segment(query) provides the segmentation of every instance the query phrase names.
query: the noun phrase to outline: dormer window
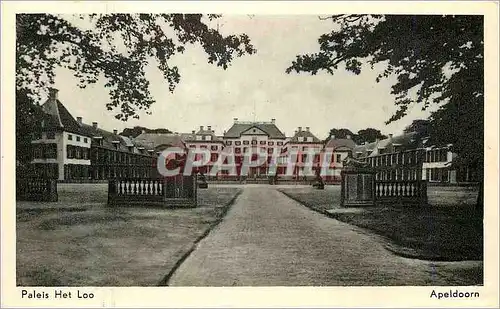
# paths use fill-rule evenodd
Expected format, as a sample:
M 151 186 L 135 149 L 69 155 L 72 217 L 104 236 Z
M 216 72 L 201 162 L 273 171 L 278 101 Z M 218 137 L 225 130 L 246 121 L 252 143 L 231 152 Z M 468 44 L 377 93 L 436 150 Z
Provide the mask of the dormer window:
M 301 142 L 305 141 L 304 140 L 304 137 L 298 137 L 298 141 Z
M 128 148 L 129 152 L 133 152 L 134 148 L 133 146 L 128 146 Z
M 117 149 L 119 148 L 120 141 L 115 141 L 117 140 L 113 141 L 112 142 L 114 146 L 116 150 Z
M 100 136 L 97 136 L 93 137 L 93 138 L 97 144 L 97 145 L 102 146 L 103 142 L 102 141 L 102 137 Z

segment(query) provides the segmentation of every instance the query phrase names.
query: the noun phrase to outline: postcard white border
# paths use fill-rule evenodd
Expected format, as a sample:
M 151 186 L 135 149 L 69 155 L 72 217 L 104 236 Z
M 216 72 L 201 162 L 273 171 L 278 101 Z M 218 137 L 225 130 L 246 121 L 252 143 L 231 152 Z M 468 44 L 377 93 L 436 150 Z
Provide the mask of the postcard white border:
M 45 307 L 63 308 L 120 307 L 207 308 L 216 307 L 257 308 L 302 307 L 318 308 L 325 307 L 489 307 L 498 306 L 498 173 L 498 143 L 499 137 L 498 54 L 498 3 L 474 1 L 441 1 L 427 2 L 405 1 L 384 1 L 327 2 L 315 1 L 301 2 L 297 1 L 239 2 L 220 1 L 158 2 L 106 2 L 78 1 L 68 2 L 33 1 L 29 2 L 2 2 L 1 47 L 1 88 L 2 102 L 1 106 L 2 158 L 1 164 L 2 182 L 1 227 L 2 277 L 1 294 L 3 307 L 22 307 L 26 308 Z M 310 14 L 323 15 L 327 13 L 434 14 L 479 14 L 485 16 L 485 166 L 485 233 L 484 286 L 462 288 L 468 291 L 479 291 L 481 296 L 476 299 L 443 299 L 439 300 L 428 298 L 434 287 L 302 287 L 184 288 L 164 287 L 146 288 L 138 287 L 116 288 L 83 287 L 79 288 L 62 288 L 67 291 L 93 292 L 96 296 L 93 300 L 80 301 L 70 300 L 32 300 L 20 298 L 20 290 L 15 283 L 15 194 L 13 185 L 15 172 L 14 132 L 15 124 L 15 82 L 15 13 L 55 12 L 60 13 L 131 12 L 162 12 L 245 14 Z M 53 293 L 55 288 L 36 288 Z

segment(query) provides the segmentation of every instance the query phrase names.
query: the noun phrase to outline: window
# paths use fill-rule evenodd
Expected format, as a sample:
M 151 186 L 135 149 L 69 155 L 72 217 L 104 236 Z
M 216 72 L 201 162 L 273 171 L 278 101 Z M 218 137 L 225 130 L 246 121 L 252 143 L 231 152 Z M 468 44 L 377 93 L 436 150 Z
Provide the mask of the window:
M 201 144 L 200 149 L 207 149 L 207 145 L 202 145 Z
M 73 136 L 70 134 L 68 134 L 68 140 L 73 140 Z
M 442 149 L 441 152 L 441 162 L 446 162 L 447 160 L 447 149 Z
M 280 141 L 278 142 L 277 143 L 278 146 L 282 146 L 283 144 L 284 143 Z
M 268 154 L 272 154 L 273 152 L 273 148 L 268 148 Z
M 235 141 L 235 145 L 237 146 L 241 145 L 241 141 Z
M 67 158 L 69 159 L 73 159 L 74 157 L 73 146 L 69 145 L 67 145 L 67 149 L 66 150 L 67 154 Z
M 33 148 L 33 156 L 35 159 L 38 158 L 42 158 L 43 155 L 42 151 L 41 144 L 37 145 L 34 145 Z
M 230 145 L 233 143 L 230 141 L 226 141 L 226 145 Z
M 42 133 L 40 132 L 36 132 L 34 133 L 33 134 L 33 140 L 38 140 L 42 139 Z
M 55 139 L 55 132 L 47 132 L 46 134 L 46 138 L 49 139 Z
M 244 147 L 243 150 L 245 154 L 248 150 L 248 147 Z
M 307 137 L 307 142 L 312 142 L 313 140 L 313 138 L 311 137 Z
M 257 145 L 257 140 L 252 140 L 252 145 Z
M 212 154 L 211 155 L 211 162 L 216 162 L 218 158 L 218 154 L 214 153 Z
M 196 145 L 191 145 L 188 147 L 192 148 L 196 148 Z
M 301 142 L 305 141 L 304 140 L 304 137 L 298 137 L 298 141 Z
M 237 147 L 236 149 L 235 147 L 235 153 L 237 154 L 241 153 L 241 148 Z
M 249 145 L 249 141 L 243 141 L 243 145 Z
M 268 143 L 269 146 L 273 146 L 274 144 L 274 142 L 270 141 Z
M 341 161 L 341 154 L 336 154 L 336 160 L 339 164 Z
M 211 150 L 216 151 L 218 150 L 218 146 L 216 145 L 212 145 L 211 148 Z
M 308 151 L 308 148 L 309 147 L 305 146 L 301 149 L 304 151 Z
M 89 159 L 89 150 L 91 149 L 86 148 L 82 148 L 82 159 L 87 160 Z
M 88 143 L 88 139 L 86 138 L 84 138 L 84 143 Z
M 260 141 L 260 145 L 266 145 L 266 141 Z
M 76 141 L 79 142 L 80 140 L 80 136 L 76 136 Z
M 52 159 L 56 159 L 57 157 L 57 145 L 55 144 L 45 144 L 44 153 L 44 158 Z

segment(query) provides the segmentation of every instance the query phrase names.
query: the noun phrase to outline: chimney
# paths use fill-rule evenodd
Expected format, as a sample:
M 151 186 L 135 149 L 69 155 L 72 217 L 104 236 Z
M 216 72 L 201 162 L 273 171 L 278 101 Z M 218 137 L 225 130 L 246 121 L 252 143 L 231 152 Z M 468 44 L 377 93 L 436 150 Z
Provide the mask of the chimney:
M 207 126 L 207 130 L 210 131 L 211 131 L 211 126 Z
M 238 120 L 238 118 L 233 118 L 235 124 Z
M 92 125 L 94 129 L 97 129 L 98 127 L 98 123 L 96 122 L 92 122 Z
M 294 132 L 294 134 L 295 136 L 298 132 L 296 129 Z
M 272 124 L 275 124 L 276 119 L 274 118 L 272 118 L 271 121 Z
M 302 131 L 302 127 L 298 127 L 298 131 L 301 132 Z
M 195 134 L 195 130 L 192 130 L 192 134 Z
M 200 131 L 202 131 L 204 127 L 205 126 L 200 126 Z
M 306 127 L 306 131 L 310 132 L 308 131 L 310 131 L 310 127 Z
M 391 134 L 393 133 L 389 134 L 389 139 L 392 139 L 393 138 L 393 134 Z
M 146 133 L 146 130 L 144 129 L 142 129 L 141 133 L 144 134 Z
M 118 133 L 117 129 L 114 129 L 113 132 L 113 134 L 117 135 Z
M 58 98 L 58 91 L 60 90 L 53 88 L 49 88 L 49 99 L 53 100 L 57 100 Z
M 226 134 L 226 130 L 224 130 L 223 132 L 224 136 Z
M 346 135 L 347 140 L 348 139 L 351 139 L 351 135 L 347 134 L 349 135 Z
M 77 117 L 76 119 L 79 124 L 82 124 L 82 117 Z

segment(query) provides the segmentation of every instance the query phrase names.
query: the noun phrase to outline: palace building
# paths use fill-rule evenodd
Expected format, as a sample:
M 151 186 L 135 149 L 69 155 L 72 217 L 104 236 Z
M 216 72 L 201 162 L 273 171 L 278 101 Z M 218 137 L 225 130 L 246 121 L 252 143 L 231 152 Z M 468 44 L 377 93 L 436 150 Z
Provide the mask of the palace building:
M 240 121 L 236 117 L 230 128 L 221 135 L 216 135 L 211 126 L 202 126 L 190 133 L 148 133 L 144 131 L 135 138 L 120 135 L 117 130 L 107 131 L 99 127 L 96 121 L 86 125 L 81 117 L 74 118 L 58 99 L 56 89 L 50 89 L 49 98 L 41 107 L 45 114 L 41 122 L 42 130 L 34 135 L 32 141 L 32 156 L 31 167 L 35 177 L 47 177 L 65 181 L 105 180 L 115 178 L 141 178 L 158 177 L 159 173 L 156 166 L 160 153 L 170 147 L 177 147 L 186 152 L 190 150 L 201 150 L 205 154 L 197 153 L 193 159 L 203 161 L 204 165 L 194 170 L 212 178 L 216 177 L 220 179 L 265 178 L 275 176 L 283 180 L 311 180 L 319 175 L 327 182 L 339 182 L 344 160 L 349 156 L 366 161 L 373 167 L 378 169 L 377 177 L 382 180 L 401 179 L 410 180 L 419 178 L 433 182 L 458 182 L 477 181 L 475 175 L 467 168 L 452 168 L 451 164 L 456 156 L 446 147 L 439 148 L 427 145 L 427 138 L 416 132 L 412 132 L 396 136 L 391 135 L 386 139 L 358 145 L 349 136 L 339 139 L 334 136 L 324 141 L 315 136 L 308 127 L 298 127 L 293 136 L 288 137 L 276 126 L 276 118 L 269 121 Z M 383 167 L 413 165 L 412 158 L 418 149 L 422 154 L 422 169 L 416 172 L 412 166 L 411 172 L 400 172 Z M 225 169 L 221 169 L 215 177 L 211 172 L 215 164 L 227 159 L 227 153 L 234 158 L 236 176 Z
M 391 135 L 386 139 L 380 140 L 355 147 L 353 157 L 366 161 L 372 167 L 379 170 L 376 177 L 380 180 L 426 180 L 432 183 L 478 182 L 478 178 L 469 167 L 455 167 L 451 164 L 456 157 L 456 154 L 450 151 L 451 144 L 444 147 L 437 147 L 433 145 L 428 145 L 428 137 L 416 132 L 411 132 L 396 136 Z M 419 170 L 413 168 L 417 162 L 421 163 Z M 392 168 L 398 166 L 403 168 L 401 169 Z
M 31 161 L 33 176 L 55 178 L 59 180 L 81 180 L 79 181 L 106 179 L 117 177 L 150 177 L 155 173 L 157 153 L 148 143 L 134 142 L 129 138 L 118 135 L 116 131 L 110 132 L 100 129 L 95 121 L 90 125 L 84 124 L 81 117 L 74 118 L 57 98 L 57 89 L 50 89 L 48 100 L 41 107 L 46 115 L 41 121 L 42 132 L 34 134 L 32 141 L 33 157 Z

